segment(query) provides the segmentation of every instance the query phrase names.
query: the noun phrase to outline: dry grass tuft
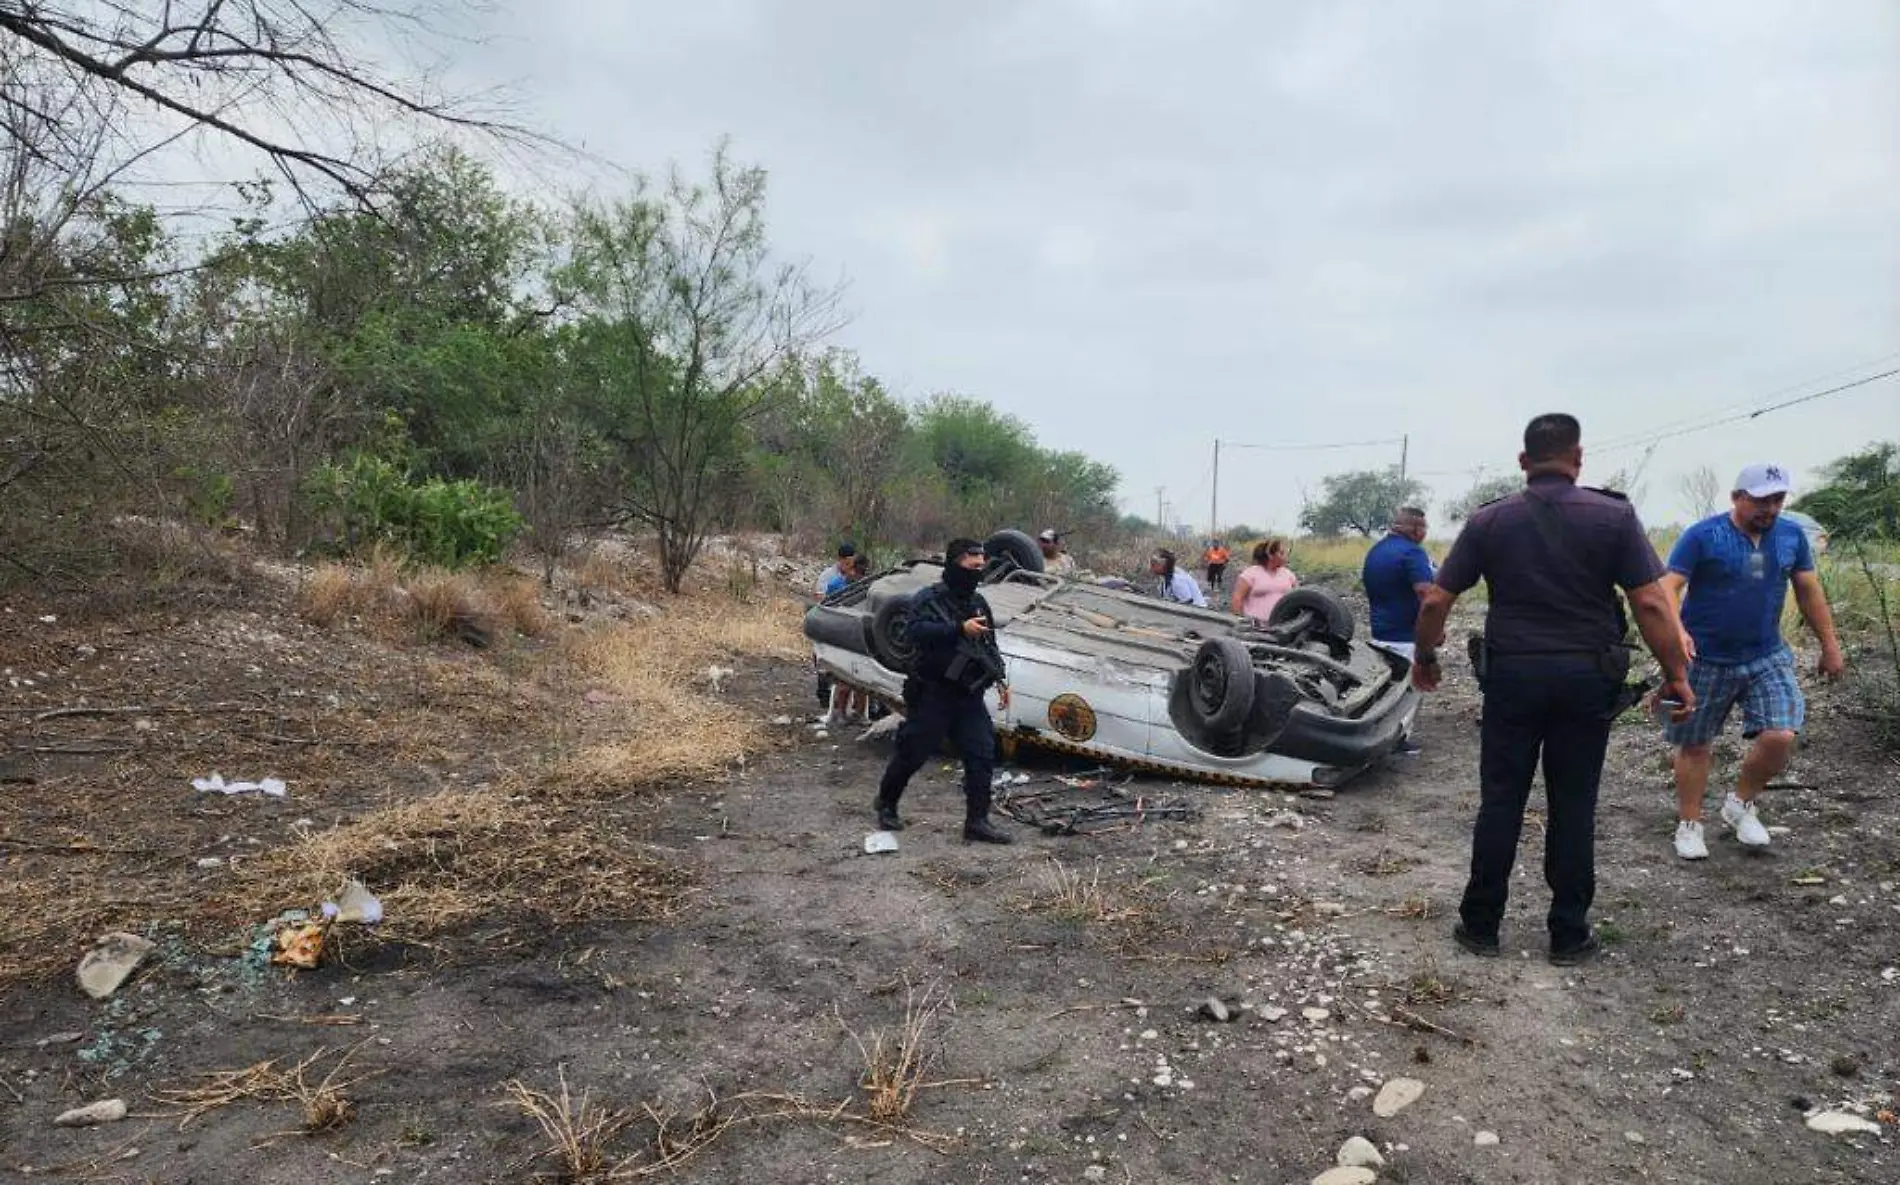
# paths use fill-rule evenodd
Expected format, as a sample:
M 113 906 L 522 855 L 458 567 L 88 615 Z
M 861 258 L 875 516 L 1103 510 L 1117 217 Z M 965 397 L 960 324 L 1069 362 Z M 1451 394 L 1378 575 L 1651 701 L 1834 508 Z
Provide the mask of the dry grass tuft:
M 479 919 L 516 914 L 556 924 L 588 919 L 638 920 L 664 916 L 676 908 L 686 882 L 685 874 L 631 848 L 620 828 L 587 812 L 550 810 L 547 805 L 491 791 L 445 792 L 368 812 L 349 823 L 278 848 L 241 868 L 227 903 L 238 916 L 258 901 L 317 903 L 333 892 L 346 876 L 356 876 L 380 896 L 387 917 L 378 932 L 397 938 L 421 939 Z
M 498 617 L 491 602 L 474 576 L 470 574 L 427 571 L 410 578 L 403 587 L 405 616 L 421 639 L 433 641 L 454 636 L 482 649 L 491 644 L 498 630 Z
M 554 1160 L 558 1166 L 555 1179 L 562 1182 L 593 1182 L 607 1179 L 614 1160 L 611 1150 L 613 1142 L 632 1121 L 633 1115 L 596 1104 L 584 1090 L 578 1099 L 573 1098 L 562 1067 L 558 1069 L 558 1094 L 533 1090 L 519 1080 L 511 1080 L 505 1087 L 509 1102 L 537 1123 L 550 1147 L 535 1158 Z
M 1382 847 L 1378 852 L 1355 861 L 1352 866 L 1352 870 L 1366 876 L 1383 877 L 1399 875 L 1415 866 L 1416 861 L 1410 857 L 1395 853 L 1388 849 Z
M 1382 911 L 1397 918 L 1420 921 L 1432 919 L 1435 915 L 1434 908 L 1429 898 L 1418 896 L 1407 898 Z
M 845 1025 L 840 1014 L 839 1021 L 856 1044 L 864 1063 L 859 1082 L 869 1117 L 878 1123 L 895 1125 L 909 1118 L 918 1093 L 934 1084 L 927 1077 L 937 1053 L 938 1041 L 933 1031 L 945 997 L 934 987 L 919 993 L 907 987 L 905 1016 L 896 1031 L 872 1030 L 868 1040 Z
M 310 1073 L 331 1052 L 324 1048 L 286 1069 L 279 1069 L 279 1059 L 260 1062 L 241 1069 L 217 1071 L 204 1075 L 208 1082 L 200 1087 L 154 1091 L 155 1100 L 179 1108 L 180 1130 L 208 1113 L 242 1101 L 295 1103 L 301 1112 L 301 1134 L 317 1134 L 341 1129 L 356 1116 L 355 1104 L 343 1092 L 372 1076 L 374 1072 L 343 1080 L 342 1074 L 361 1044 L 343 1052 L 321 1079 L 311 1080 Z
M 1120 923 L 1133 921 L 1143 917 L 1145 912 L 1138 903 L 1111 900 L 1108 891 L 1102 886 L 1100 861 L 1087 871 L 1066 864 L 1053 856 L 1040 873 L 1034 891 L 1023 904 L 1029 910 L 1049 914 L 1063 922 L 1079 925 L 1098 923 Z
M 801 658 L 804 652 L 797 605 L 782 599 L 762 602 L 686 601 L 664 617 L 583 635 L 569 644 L 569 656 L 601 687 L 615 695 L 623 726 L 614 739 L 588 748 L 573 758 L 563 783 L 607 789 L 722 774 L 766 746 L 769 737 L 760 722 L 712 693 L 707 676 L 708 667 L 739 658 Z
M 353 621 L 392 638 L 407 634 L 427 640 L 456 638 L 484 648 L 504 631 L 539 637 L 549 631 L 550 622 L 534 580 L 497 569 L 478 573 L 425 569 L 405 574 L 391 558 L 380 556 L 367 565 L 320 565 L 304 583 L 298 598 L 299 614 L 322 628 Z
M 359 566 L 327 563 L 318 566 L 302 584 L 297 599 L 297 611 L 306 620 L 322 628 L 330 628 L 338 623 L 356 619 L 371 623 L 387 622 L 395 613 L 401 596 L 399 572 L 394 560 L 379 556 L 368 564 Z
M 501 622 L 516 633 L 526 637 L 543 637 L 552 629 L 552 621 L 541 599 L 541 589 L 538 581 L 528 577 L 494 577 L 488 586 L 495 613 Z

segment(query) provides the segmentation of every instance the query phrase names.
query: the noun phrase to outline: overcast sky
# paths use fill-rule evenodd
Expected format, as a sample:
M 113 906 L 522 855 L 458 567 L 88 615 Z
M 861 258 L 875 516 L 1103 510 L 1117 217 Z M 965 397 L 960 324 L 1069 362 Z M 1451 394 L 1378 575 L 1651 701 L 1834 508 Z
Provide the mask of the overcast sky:
M 770 172 L 773 237 L 784 250 L 848 280 L 854 320 L 836 339 L 906 397 L 950 390 L 982 397 L 1028 422 L 1043 444 L 1084 451 L 1120 469 L 1126 508 L 1152 517 L 1159 485 L 1183 521 L 1206 523 L 1212 442 L 1307 444 L 1410 436 L 1410 463 L 1441 502 L 1467 487 L 1476 467 L 1513 468 L 1523 421 L 1540 410 L 1571 410 L 1585 422 L 1587 479 L 1640 459 L 1640 447 L 1589 457 L 1589 445 L 1774 400 L 1900 364 L 1900 5 L 1893 0 L 1477 3 L 968 0 L 953 4 L 828 0 L 497 0 L 482 43 L 456 53 L 462 83 L 512 85 L 526 119 L 619 165 L 658 171 L 675 159 L 697 168 L 719 136 Z M 1728 477 L 1747 460 L 1778 459 L 1801 473 L 1874 437 L 1900 438 L 1900 380 L 1887 380 L 1785 412 L 1663 442 L 1647 470 L 1646 516 L 1660 523 L 1686 514 L 1676 477 L 1706 462 Z M 1292 527 L 1303 491 L 1334 470 L 1397 462 L 1397 445 L 1328 451 L 1226 453 L 1221 470 L 1221 519 Z

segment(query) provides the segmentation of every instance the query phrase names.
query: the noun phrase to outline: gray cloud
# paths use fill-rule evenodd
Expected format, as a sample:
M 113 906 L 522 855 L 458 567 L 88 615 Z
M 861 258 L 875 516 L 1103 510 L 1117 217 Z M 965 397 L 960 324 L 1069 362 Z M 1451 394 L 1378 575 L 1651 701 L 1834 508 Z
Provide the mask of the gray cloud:
M 1884 0 L 1833 3 L 1519 4 L 988 2 L 936 5 L 842 2 L 542 0 L 500 4 L 487 42 L 461 55 L 456 71 L 472 83 L 514 82 L 540 124 L 635 169 L 699 161 L 719 135 L 772 172 L 774 232 L 785 249 L 849 274 L 856 319 L 838 338 L 909 395 L 949 389 L 981 395 L 1031 423 L 1045 443 L 1085 450 L 1120 467 L 1130 508 L 1151 514 L 1158 484 L 1193 522 L 1206 517 L 1211 441 L 1308 442 L 1411 434 L 1411 463 L 1449 497 L 1481 466 L 1509 467 L 1523 419 L 1550 407 L 1576 410 L 1599 441 L 1716 410 L 1900 349 L 1900 10 Z M 1873 436 L 1900 434 L 1900 384 L 1887 383 L 1749 423 L 1665 442 L 1650 464 L 1650 518 L 1679 517 L 1673 477 L 1706 462 L 1724 472 L 1769 456 L 1805 471 Z M 1223 516 L 1291 526 L 1301 491 L 1335 468 L 1396 460 L 1395 448 L 1352 452 L 1236 453 L 1222 469 Z M 1627 449 L 1601 458 L 1596 476 L 1641 454 Z

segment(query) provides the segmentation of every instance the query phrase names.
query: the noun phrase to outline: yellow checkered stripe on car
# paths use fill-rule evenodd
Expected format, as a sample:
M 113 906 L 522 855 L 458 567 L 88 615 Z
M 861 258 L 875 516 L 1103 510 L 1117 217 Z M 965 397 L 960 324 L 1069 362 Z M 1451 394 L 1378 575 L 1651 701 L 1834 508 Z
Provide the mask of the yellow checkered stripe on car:
M 1117 767 L 1201 783 L 1241 788 L 1265 788 L 1288 786 L 1292 784 L 1268 779 L 1210 771 L 1188 770 L 1175 766 L 1140 758 L 1117 756 L 1109 757 L 1087 746 L 1052 738 L 1043 733 L 1017 732 L 998 733 L 1005 758 L 1012 756 L 1011 749 L 1018 744 L 1026 744 L 1049 751 L 1108 762 Z

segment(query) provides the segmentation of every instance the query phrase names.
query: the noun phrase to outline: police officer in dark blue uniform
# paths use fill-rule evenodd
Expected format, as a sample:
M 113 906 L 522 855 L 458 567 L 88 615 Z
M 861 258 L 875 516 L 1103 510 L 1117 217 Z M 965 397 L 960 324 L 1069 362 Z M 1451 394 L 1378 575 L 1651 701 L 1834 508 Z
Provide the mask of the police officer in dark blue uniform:
M 989 820 L 996 753 L 995 731 L 982 693 L 996 685 L 1007 707 L 1006 670 L 994 637 L 995 615 L 977 589 L 987 559 L 983 545 L 974 540 L 958 538 L 947 546 L 942 581 L 914 595 L 907 632 L 917 655 L 904 689 L 907 717 L 897 732 L 895 752 L 880 782 L 876 808 L 879 828 L 892 831 L 904 829 L 897 805 L 911 777 L 940 749 L 946 736 L 953 739 L 963 761 L 966 804 L 965 841 L 1000 844 L 1014 841 Z
M 1474 829 L 1471 869 L 1453 938 L 1474 955 L 1495 956 L 1530 784 L 1541 757 L 1547 796 L 1545 875 L 1553 896 L 1547 920 L 1552 964 L 1573 965 L 1592 957 L 1599 947 L 1587 916 L 1594 897 L 1594 827 L 1601 768 L 1632 651 L 1617 588 L 1625 590 L 1643 639 L 1663 669 L 1662 697 L 1676 702 L 1675 717 L 1685 720 L 1694 704 L 1675 606 L 1659 582 L 1664 570 L 1632 506 L 1618 493 L 1577 487 L 1582 460 L 1579 421 L 1566 414 L 1546 414 L 1529 422 L 1519 460 L 1528 480 L 1523 491 L 1477 509 L 1464 527 L 1420 606 L 1413 681 L 1422 691 L 1437 689 L 1447 617 L 1456 598 L 1483 578 L 1490 594 L 1483 643 L 1475 652 L 1483 696 L 1479 811 Z

